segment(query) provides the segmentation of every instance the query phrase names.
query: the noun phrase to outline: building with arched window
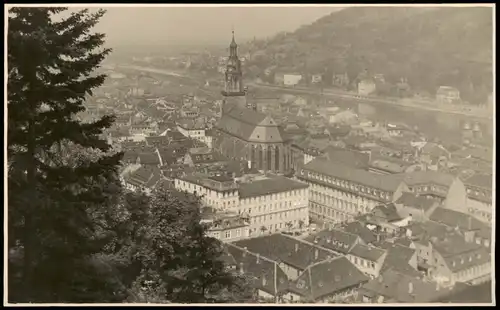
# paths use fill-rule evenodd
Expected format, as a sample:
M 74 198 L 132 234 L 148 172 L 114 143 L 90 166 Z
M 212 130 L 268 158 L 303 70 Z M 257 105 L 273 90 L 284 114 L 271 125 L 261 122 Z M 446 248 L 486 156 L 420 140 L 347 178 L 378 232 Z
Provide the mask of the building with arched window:
M 249 167 L 259 170 L 286 173 L 292 169 L 292 157 L 289 140 L 285 136 L 284 130 L 272 117 L 257 111 L 258 102 L 254 100 L 247 100 L 247 91 L 243 87 L 241 63 L 237 54 L 237 45 L 234 40 L 234 34 L 230 47 L 230 53 L 226 65 L 227 69 L 225 73 L 225 88 L 222 92 L 223 98 L 221 106 L 221 117 L 214 129 L 214 148 L 226 157 L 247 162 Z

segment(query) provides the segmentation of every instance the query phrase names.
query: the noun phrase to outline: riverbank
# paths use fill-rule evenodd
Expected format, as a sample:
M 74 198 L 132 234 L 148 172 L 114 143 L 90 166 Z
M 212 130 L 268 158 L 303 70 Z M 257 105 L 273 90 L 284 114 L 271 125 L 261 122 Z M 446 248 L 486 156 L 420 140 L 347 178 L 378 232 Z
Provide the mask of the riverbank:
M 493 118 L 492 113 L 491 113 L 485 109 L 464 107 L 462 109 L 456 106 L 432 106 L 432 102 L 422 101 L 418 101 L 410 99 L 387 99 L 368 96 L 362 96 L 352 93 L 340 91 L 324 90 L 314 90 L 305 88 L 289 87 L 261 84 L 248 84 L 257 87 L 280 90 L 289 92 L 316 95 L 320 95 L 339 98 L 356 100 L 362 102 L 386 104 L 394 105 L 400 107 L 430 111 L 471 117 L 481 119 L 492 120 Z

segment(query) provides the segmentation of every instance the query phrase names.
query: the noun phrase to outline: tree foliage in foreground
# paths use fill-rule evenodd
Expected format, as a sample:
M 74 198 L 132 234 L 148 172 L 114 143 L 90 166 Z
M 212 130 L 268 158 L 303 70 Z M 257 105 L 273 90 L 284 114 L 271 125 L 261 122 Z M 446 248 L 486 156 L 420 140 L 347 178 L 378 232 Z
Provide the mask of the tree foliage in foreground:
M 136 193 L 123 193 L 118 174 L 121 154 L 112 152 L 106 141 L 100 138 L 103 131 L 111 126 L 113 118 L 107 115 L 92 123 L 81 122 L 76 116 L 85 110 L 84 104 L 87 96 L 104 82 L 105 76 L 94 73 L 110 50 L 103 48 L 104 35 L 90 32 L 105 12 L 101 10 L 91 14 L 87 9 L 72 13 L 62 18 L 53 18 L 66 10 L 62 8 L 14 8 L 9 11 L 8 32 L 8 242 L 9 249 L 8 284 L 10 302 L 90 303 L 129 302 L 241 302 L 251 298 L 246 281 L 225 268 L 221 257 L 222 249 L 219 241 L 205 236 L 206 227 L 200 225 L 199 200 L 176 192 L 158 192 L 151 197 Z
M 113 229 L 116 233 L 115 240 L 109 244 L 108 252 L 114 263 L 122 266 L 123 281 L 127 287 L 132 287 L 129 301 L 189 303 L 207 303 L 240 302 L 249 301 L 252 297 L 248 280 L 228 269 L 222 259 L 223 251 L 221 242 L 216 239 L 206 236 L 206 226 L 201 223 L 199 199 L 187 194 L 169 190 L 159 190 L 149 197 L 128 192 L 118 214 L 113 220 Z
M 8 32 L 8 146 L 9 168 L 8 180 L 9 214 L 9 247 L 21 258 L 10 265 L 12 274 L 9 284 L 10 299 L 15 301 L 50 302 L 89 301 L 106 296 L 105 301 L 114 301 L 116 293 L 102 277 L 89 277 L 96 266 L 90 258 L 100 251 L 107 237 L 94 220 L 95 213 L 102 212 L 113 200 L 113 195 L 108 195 L 112 187 L 120 187 L 116 173 L 121 154 L 106 154 L 110 147 L 99 135 L 112 124 L 113 118 L 108 115 L 92 123 L 83 123 L 76 119 L 78 113 L 84 111 L 85 97 L 102 84 L 106 76 L 92 74 L 110 50 L 102 48 L 104 35 L 91 33 L 91 29 L 103 15 L 104 11 L 93 13 L 83 10 L 61 19 L 53 18 L 58 14 L 64 12 L 64 8 L 13 8 L 9 11 Z M 69 161 L 61 159 L 71 157 L 66 153 L 79 148 L 93 150 L 101 154 L 93 156 L 77 151 Z

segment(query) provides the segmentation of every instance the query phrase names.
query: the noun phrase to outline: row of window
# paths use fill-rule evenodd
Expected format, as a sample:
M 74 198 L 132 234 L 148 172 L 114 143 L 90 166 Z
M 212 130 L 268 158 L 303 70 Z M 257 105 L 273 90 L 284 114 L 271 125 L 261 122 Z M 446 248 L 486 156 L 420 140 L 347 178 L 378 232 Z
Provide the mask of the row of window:
M 328 210 L 333 212 L 327 212 L 326 214 L 323 212 L 318 211 L 318 206 L 313 207 L 312 205 L 310 211 L 312 216 L 318 219 L 328 217 L 335 222 L 340 222 L 349 221 L 353 219 L 353 216 L 342 212 L 330 209 Z
M 276 211 L 274 212 L 279 212 L 284 209 L 289 209 L 298 206 L 299 202 L 296 202 L 292 203 L 292 201 L 284 201 L 277 203 L 273 203 L 261 205 L 254 207 L 249 207 L 245 208 L 244 205 L 242 211 L 241 212 L 251 214 L 253 210 L 259 213 L 266 213 Z
M 478 210 L 473 208 L 469 208 L 468 210 L 470 214 L 476 215 L 488 220 L 489 221 L 491 222 L 492 216 L 493 215 L 489 212 L 487 212 L 480 210 Z
M 305 220 L 290 220 L 290 221 L 286 221 L 284 222 L 267 225 L 263 225 L 256 228 L 254 228 L 250 229 L 250 233 L 261 233 L 266 232 L 279 231 L 291 228 L 300 226 L 301 223 L 304 223 L 301 225 L 305 225 Z M 292 223 L 291 227 L 287 226 L 288 222 Z
M 370 209 L 369 201 L 364 199 L 357 202 L 353 202 L 354 199 L 350 199 L 346 197 L 343 197 L 344 199 L 333 197 L 329 195 L 321 194 L 322 193 L 315 194 L 311 193 L 311 201 L 317 202 L 326 205 L 341 209 L 342 210 L 349 211 L 356 214 L 361 213 L 369 213 Z M 372 201 L 371 204 L 375 204 Z
M 414 186 L 409 188 L 410 191 L 413 192 L 419 193 L 422 192 L 428 192 L 430 191 L 443 194 L 446 193 L 447 189 L 443 187 L 439 186 L 430 185 L 424 185 L 422 186 Z
M 292 217 L 303 216 L 303 217 L 307 216 L 307 208 L 299 208 L 301 209 L 296 209 L 277 213 L 258 216 L 252 217 L 251 219 L 251 223 L 254 224 L 264 223 L 268 221 L 276 220 L 287 219 Z
M 326 176 L 315 172 L 307 171 L 302 170 L 301 173 L 312 179 L 320 180 L 320 181 L 334 185 L 341 188 L 347 189 L 353 191 L 364 193 L 377 197 L 388 200 L 390 199 L 390 194 L 387 192 L 372 188 L 352 182 L 335 178 L 330 176 Z
M 310 205 L 311 211 L 315 212 L 319 214 L 331 217 L 337 217 L 341 216 L 345 214 L 346 217 L 355 216 L 364 213 L 368 213 L 370 209 L 357 208 L 357 205 L 345 203 L 346 204 L 333 204 L 331 207 L 318 204 L 311 202 Z
M 221 239 L 221 238 L 225 240 L 228 239 L 241 237 L 242 233 L 242 229 L 238 228 L 233 231 L 231 230 L 229 230 L 221 232 L 212 232 L 211 234 L 214 238 Z
M 474 190 L 476 191 L 469 189 L 471 188 L 467 188 L 467 194 L 473 194 L 477 196 L 486 197 L 492 198 L 491 197 L 491 192 L 480 191 Z
M 352 263 L 355 265 L 364 267 L 368 268 L 375 269 L 375 262 L 369 261 L 362 258 L 356 256 L 352 256 L 351 259 Z
M 312 186 L 311 189 L 311 198 L 321 196 L 325 197 L 325 199 L 329 196 L 337 197 L 341 197 L 351 201 L 358 200 L 362 203 L 364 203 L 371 200 L 353 193 L 346 192 L 320 186 Z M 326 192 L 330 194 L 330 195 L 323 193 Z M 314 190 L 316 189 L 320 191 L 318 191 Z
M 283 192 L 269 195 L 256 197 L 247 198 L 242 200 L 242 203 L 247 204 L 252 204 L 258 202 L 263 202 L 271 200 L 281 200 L 290 197 L 295 197 L 299 196 L 306 197 L 308 189 L 300 189 L 298 190 L 287 191 Z
M 469 277 L 478 275 L 483 273 L 486 271 L 490 271 L 490 266 L 487 264 L 483 264 L 478 266 L 472 266 L 474 267 L 465 270 L 459 271 L 457 274 L 458 278 L 469 278 Z

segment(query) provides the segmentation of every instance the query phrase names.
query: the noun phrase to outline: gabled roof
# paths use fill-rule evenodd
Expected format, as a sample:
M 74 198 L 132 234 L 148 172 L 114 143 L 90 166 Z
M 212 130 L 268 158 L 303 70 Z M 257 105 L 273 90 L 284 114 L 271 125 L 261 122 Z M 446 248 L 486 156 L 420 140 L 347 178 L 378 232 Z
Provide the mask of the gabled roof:
M 355 168 L 364 170 L 368 168 L 369 162 L 369 155 L 358 151 L 350 150 L 339 148 L 333 146 L 329 146 L 322 151 L 325 153 L 325 158 L 332 162 L 339 163 Z
M 396 207 L 391 203 L 389 204 L 376 206 L 370 213 L 370 215 L 374 215 L 375 216 L 379 219 L 385 220 L 389 222 L 397 221 L 401 219 L 401 217 L 398 213 Z
M 309 300 L 316 301 L 326 296 L 333 295 L 346 289 L 358 286 L 368 281 L 370 279 L 358 269 L 345 257 L 339 257 L 334 259 L 326 260 L 310 266 L 294 281 L 290 285 L 288 290 L 293 293 L 304 297 Z
M 351 255 L 365 259 L 374 262 L 378 261 L 383 255 L 387 253 L 387 251 L 383 249 L 369 245 L 357 244 L 351 249 L 352 250 L 348 253 Z
M 426 211 L 428 210 L 437 203 L 437 201 L 433 199 L 422 196 L 419 196 L 412 193 L 407 192 L 403 192 L 401 196 L 397 199 L 395 203 L 397 204 L 401 204 L 406 207 L 410 207 L 423 210 Z
M 155 169 L 143 167 L 139 167 L 136 171 L 133 172 L 126 178 L 126 182 L 134 186 L 150 188 L 154 188 L 161 178 L 161 172 L 159 169 Z
M 344 254 L 349 253 L 352 248 L 359 242 L 360 238 L 356 235 L 348 233 L 335 229 L 329 230 L 324 230 L 317 233 L 313 235 L 308 236 L 305 240 L 312 243 L 325 248 L 331 250 Z
M 324 260 L 330 257 L 336 257 L 335 254 L 311 243 L 282 234 L 274 234 L 270 235 L 233 242 L 233 244 L 242 248 L 246 248 L 251 252 L 258 254 L 271 260 L 280 263 L 282 262 L 300 270 L 304 270 L 310 265 Z M 317 251 L 317 259 L 315 255 L 316 255 L 315 251 Z
M 426 154 L 437 157 L 443 156 L 448 157 L 450 156 L 450 152 L 447 150 L 442 146 L 436 143 L 432 142 L 427 142 L 422 148 L 421 150 L 422 154 Z
M 242 268 L 243 273 L 253 277 L 253 287 L 263 291 L 274 296 L 278 294 L 286 292 L 288 285 L 288 278 L 282 269 L 277 266 L 277 263 L 266 258 L 246 250 L 236 245 L 227 243 L 227 250 L 233 257 L 237 263 L 237 269 Z
M 377 278 L 370 281 L 362 286 L 359 293 L 360 297 L 365 296 L 372 298 L 372 302 L 378 302 L 378 301 L 390 303 L 422 303 L 434 301 L 437 297 L 447 293 L 446 289 L 436 290 L 436 283 L 423 281 L 401 273 L 394 270 L 387 270 Z M 383 298 L 378 298 L 383 295 Z
M 369 229 L 359 221 L 355 221 L 345 224 L 342 228 L 343 231 L 358 236 L 367 244 L 375 242 L 377 239 L 376 235 Z
M 138 155 L 140 162 L 141 165 L 160 165 L 160 159 L 157 153 L 155 152 L 141 152 L 143 153 L 139 153 Z
M 485 264 L 487 262 L 491 261 L 491 255 L 487 249 L 483 245 L 478 245 L 472 242 L 466 242 L 463 236 L 456 232 L 451 232 L 440 238 L 435 237 L 431 238 L 431 242 L 435 251 L 437 251 L 443 258 L 452 272 L 456 272 L 468 269 L 473 266 L 477 266 Z
M 235 105 L 225 110 L 216 127 L 223 131 L 247 141 L 262 142 L 273 142 L 278 143 L 284 141 L 284 130 L 269 116 L 253 110 L 240 107 Z
M 429 217 L 430 220 L 440 223 L 453 228 L 457 227 L 465 231 L 472 230 L 479 230 L 488 229 L 488 226 L 480 221 L 469 215 L 464 213 L 449 209 L 438 207 L 432 213 Z
M 419 272 L 410 265 L 409 264 L 410 259 L 416 254 L 416 250 L 399 244 L 385 242 L 378 245 L 383 249 L 387 250 L 387 255 L 385 259 L 381 270 L 384 271 L 391 269 L 400 273 L 417 278 L 422 276 Z

